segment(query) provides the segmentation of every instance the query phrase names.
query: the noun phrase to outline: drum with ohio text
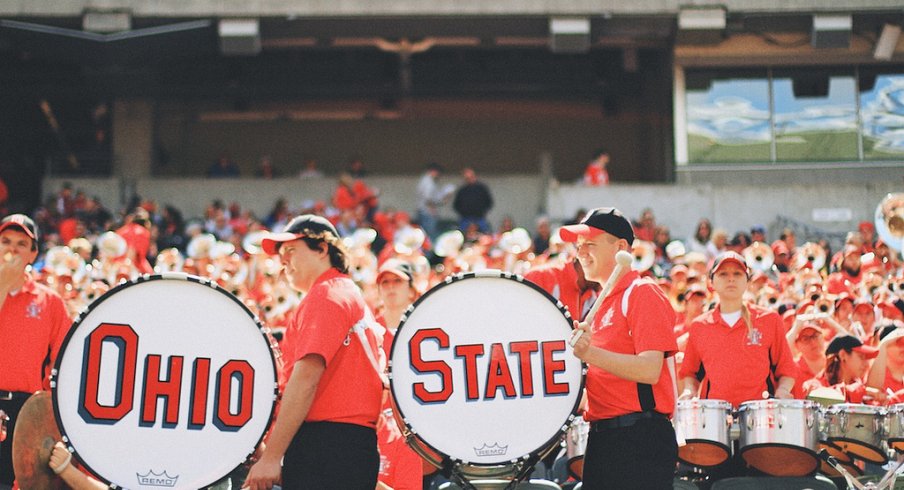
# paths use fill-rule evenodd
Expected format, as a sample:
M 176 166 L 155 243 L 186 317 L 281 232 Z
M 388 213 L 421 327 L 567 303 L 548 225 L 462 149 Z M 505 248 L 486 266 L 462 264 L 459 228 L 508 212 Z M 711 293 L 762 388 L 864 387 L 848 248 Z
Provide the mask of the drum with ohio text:
M 390 359 L 391 388 L 398 418 L 410 445 L 427 460 L 448 474 L 456 473 L 467 479 L 492 478 L 520 478 L 539 460 L 558 446 L 575 417 L 583 387 L 584 366 L 574 355 L 567 341 L 572 329 L 572 321 L 567 309 L 536 285 L 517 276 L 497 271 L 485 271 L 454 276 L 430 290 L 415 303 L 404 316 L 393 343 Z
M 276 368 L 269 343 L 260 322 L 238 299 L 216 285 L 199 278 L 175 273 L 166 273 L 121 284 L 101 297 L 77 318 L 60 351 L 52 378 L 54 412 L 66 445 L 87 468 L 109 484 L 126 488 L 202 488 L 222 479 L 252 454 L 269 425 L 277 394 Z

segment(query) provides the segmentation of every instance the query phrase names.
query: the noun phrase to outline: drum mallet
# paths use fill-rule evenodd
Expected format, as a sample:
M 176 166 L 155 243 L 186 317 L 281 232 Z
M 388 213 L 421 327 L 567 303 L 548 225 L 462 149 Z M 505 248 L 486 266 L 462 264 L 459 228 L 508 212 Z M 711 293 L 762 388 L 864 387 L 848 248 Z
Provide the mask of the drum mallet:
M 581 322 L 580 327 L 583 327 L 586 323 L 592 322 L 602 303 L 609 294 L 616 283 L 630 266 L 633 261 L 633 256 L 628 252 L 623 250 L 616 253 L 615 257 L 616 265 L 600 292 L 586 317 L 584 322 Z M 569 340 L 569 344 L 574 347 L 583 332 L 581 328 L 574 329 Z

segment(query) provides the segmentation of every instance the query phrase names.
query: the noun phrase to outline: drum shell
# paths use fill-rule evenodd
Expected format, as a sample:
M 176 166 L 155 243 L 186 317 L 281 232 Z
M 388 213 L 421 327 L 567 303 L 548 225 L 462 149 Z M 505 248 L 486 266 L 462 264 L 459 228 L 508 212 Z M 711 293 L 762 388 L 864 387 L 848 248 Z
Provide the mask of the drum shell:
M 685 463 L 697 466 L 708 467 L 715 466 L 727 460 L 731 454 L 731 440 L 732 406 L 728 401 L 709 399 L 711 400 L 682 400 L 677 402 L 673 422 L 677 430 L 681 431 L 687 445 L 679 449 L 679 460 Z M 706 454 L 697 454 L 703 450 Z
M 904 404 L 896 404 L 888 407 L 885 417 L 885 425 L 884 429 L 887 440 L 888 446 L 893 449 L 900 451 L 904 451 Z
M 742 403 L 738 412 L 740 429 L 739 451 L 747 462 L 759 470 L 775 476 L 803 476 L 814 472 L 818 466 L 818 460 L 816 456 L 819 440 L 819 417 L 818 406 L 815 402 L 807 400 L 786 400 L 770 399 Z M 799 459 L 792 464 L 788 461 L 790 456 Z
M 885 413 L 881 408 L 867 405 L 843 403 L 834 405 L 823 410 L 821 420 L 823 440 L 831 442 L 842 449 L 862 459 L 878 464 L 883 464 L 888 461 L 882 446 L 885 435 Z

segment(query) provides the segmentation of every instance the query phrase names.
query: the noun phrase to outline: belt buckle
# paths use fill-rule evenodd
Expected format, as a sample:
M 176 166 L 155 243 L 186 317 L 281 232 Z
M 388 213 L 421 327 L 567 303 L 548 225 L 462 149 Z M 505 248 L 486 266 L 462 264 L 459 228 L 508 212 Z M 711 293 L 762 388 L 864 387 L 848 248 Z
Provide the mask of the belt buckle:
M 0 391 L 0 400 L 9 401 L 13 399 L 13 392 L 7 391 Z

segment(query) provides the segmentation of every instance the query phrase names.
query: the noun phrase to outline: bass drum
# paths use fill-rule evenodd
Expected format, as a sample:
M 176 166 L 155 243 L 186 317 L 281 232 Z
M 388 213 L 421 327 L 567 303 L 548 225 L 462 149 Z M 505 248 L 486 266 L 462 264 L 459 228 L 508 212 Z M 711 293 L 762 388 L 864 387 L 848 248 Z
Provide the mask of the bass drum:
M 55 418 L 67 446 L 92 473 L 114 486 L 133 489 L 169 487 L 191 489 L 203 488 L 223 478 L 250 456 L 263 437 L 273 413 L 277 392 L 275 363 L 265 331 L 255 316 L 236 298 L 210 281 L 178 273 L 166 273 L 125 282 L 103 295 L 78 317 L 62 345 L 51 380 Z
M 448 476 L 454 475 L 467 480 L 486 479 L 521 479 L 539 459 L 556 449 L 575 417 L 583 387 L 584 366 L 574 355 L 567 341 L 572 331 L 572 322 L 568 310 L 535 284 L 498 270 L 452 276 L 423 295 L 406 313 L 395 336 L 390 357 L 391 390 L 400 427 L 414 450 Z

